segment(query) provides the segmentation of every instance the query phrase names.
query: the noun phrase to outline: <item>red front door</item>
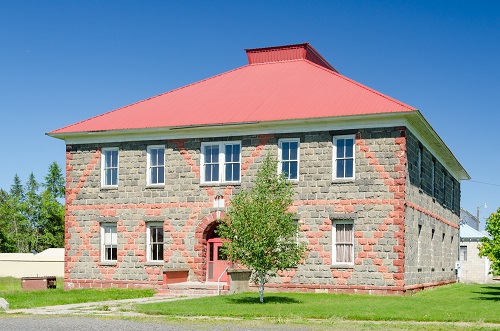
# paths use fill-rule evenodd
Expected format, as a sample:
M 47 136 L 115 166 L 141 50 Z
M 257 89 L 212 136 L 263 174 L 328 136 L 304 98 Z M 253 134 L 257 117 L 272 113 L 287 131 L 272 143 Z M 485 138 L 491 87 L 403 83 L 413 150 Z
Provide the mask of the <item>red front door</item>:
M 229 262 L 221 251 L 220 247 L 221 248 L 223 243 L 221 238 L 212 238 L 207 241 L 207 281 L 218 281 L 220 276 L 220 281 L 226 282 L 228 278 L 225 269 L 230 265 Z

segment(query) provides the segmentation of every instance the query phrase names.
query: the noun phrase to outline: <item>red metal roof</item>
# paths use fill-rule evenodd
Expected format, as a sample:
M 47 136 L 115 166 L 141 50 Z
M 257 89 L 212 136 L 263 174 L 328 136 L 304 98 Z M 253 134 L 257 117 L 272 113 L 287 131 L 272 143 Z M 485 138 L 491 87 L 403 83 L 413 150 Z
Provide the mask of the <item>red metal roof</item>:
M 340 74 L 308 44 L 294 45 L 247 50 L 249 61 L 248 65 L 221 74 L 92 118 L 52 131 L 51 134 L 154 128 L 196 126 L 283 120 L 317 118 L 371 114 L 379 114 L 416 111 L 416 109 L 360 84 Z

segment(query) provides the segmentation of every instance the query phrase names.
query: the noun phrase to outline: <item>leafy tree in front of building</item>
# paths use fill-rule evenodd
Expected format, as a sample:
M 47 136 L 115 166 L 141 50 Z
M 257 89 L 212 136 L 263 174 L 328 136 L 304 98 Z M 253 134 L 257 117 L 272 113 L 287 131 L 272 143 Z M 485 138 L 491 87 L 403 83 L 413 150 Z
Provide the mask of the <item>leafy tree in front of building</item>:
M 41 251 L 53 247 L 64 247 L 64 205 L 57 200 L 64 196 L 65 188 L 65 182 L 60 167 L 54 161 L 50 166 L 44 182 L 40 184 L 36 181 L 35 176 L 31 173 L 24 187 L 17 173 L 15 176 L 9 192 L 0 189 L 0 252 L 15 252 L 24 253 L 34 251 Z
M 479 257 L 488 257 L 492 262 L 491 268 L 496 275 L 500 274 L 500 207 L 496 212 L 491 214 L 486 221 L 486 225 L 485 229 L 489 234 L 492 238 L 484 237 L 482 238 L 481 243 L 478 247 L 479 249 Z
M 294 220 L 295 213 L 289 211 L 293 201 L 293 191 L 290 183 L 283 174 L 278 175 L 277 166 L 277 161 L 268 156 L 257 174 L 255 182 L 251 190 L 242 190 L 232 199 L 226 218 L 220 221 L 217 231 L 221 238 L 227 239 L 224 245 L 229 259 L 245 266 L 252 270 L 252 281 L 259 285 L 260 302 L 263 303 L 264 287 L 271 277 L 277 275 L 277 272 L 296 267 L 305 256 L 306 248 L 305 243 L 297 243 L 297 224 Z

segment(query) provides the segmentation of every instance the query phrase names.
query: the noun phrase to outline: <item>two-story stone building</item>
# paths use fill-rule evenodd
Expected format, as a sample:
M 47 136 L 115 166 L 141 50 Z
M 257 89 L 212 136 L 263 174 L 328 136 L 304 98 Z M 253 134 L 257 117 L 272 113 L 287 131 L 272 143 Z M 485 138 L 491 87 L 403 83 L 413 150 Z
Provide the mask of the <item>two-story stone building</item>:
M 207 282 L 216 281 L 225 262 L 218 252 L 221 242 L 215 231 L 217 217 L 224 212 L 235 192 L 251 186 L 259 166 L 267 154 L 277 156 L 279 167 L 294 184 L 295 196 L 294 208 L 298 216 L 298 240 L 307 243 L 309 251 L 302 265 L 273 279 L 268 288 L 292 290 L 352 291 L 374 293 L 399 293 L 454 281 L 459 239 L 460 181 L 470 177 L 418 110 L 341 75 L 308 44 L 246 50 L 249 63 L 239 68 L 48 133 L 65 141 L 67 178 L 65 288 L 119 286 L 161 287 L 163 273 L 172 270 L 187 270 L 191 281 Z

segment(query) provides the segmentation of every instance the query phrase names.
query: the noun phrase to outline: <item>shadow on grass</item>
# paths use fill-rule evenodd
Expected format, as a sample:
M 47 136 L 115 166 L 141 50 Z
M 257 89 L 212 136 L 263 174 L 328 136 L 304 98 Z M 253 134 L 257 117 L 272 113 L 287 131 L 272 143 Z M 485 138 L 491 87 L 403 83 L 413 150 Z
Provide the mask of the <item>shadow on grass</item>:
M 264 296 L 264 304 L 294 304 L 301 303 L 301 301 L 292 298 L 275 296 Z M 259 297 L 257 296 L 255 297 L 233 298 L 228 297 L 227 299 L 228 303 L 241 304 L 260 304 Z
M 472 293 L 482 295 L 476 299 L 479 300 L 500 301 L 500 286 L 483 286 L 481 287 L 482 291 L 477 291 Z

